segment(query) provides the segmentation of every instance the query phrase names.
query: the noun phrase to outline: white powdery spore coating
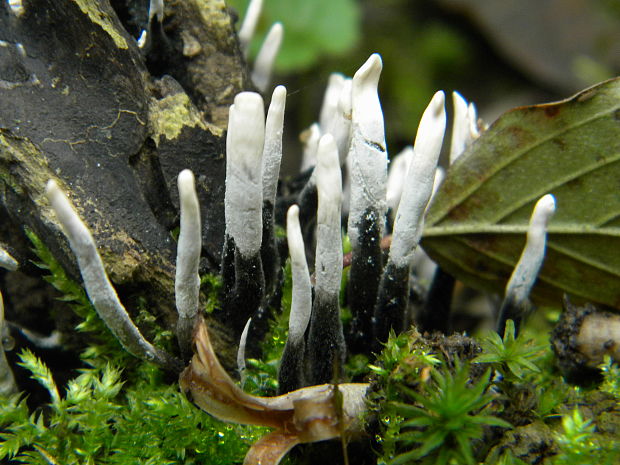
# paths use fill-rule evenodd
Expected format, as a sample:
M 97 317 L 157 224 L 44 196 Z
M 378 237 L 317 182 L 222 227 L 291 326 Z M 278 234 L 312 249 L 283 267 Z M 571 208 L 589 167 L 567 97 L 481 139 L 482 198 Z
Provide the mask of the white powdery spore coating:
M 264 143 L 265 123 L 263 100 L 259 94 L 250 92 L 242 92 L 235 97 L 234 103 L 230 108 L 226 150 L 227 156 L 226 169 L 225 217 L 227 234 L 233 238 L 241 254 L 245 257 L 250 257 L 259 252 L 262 239 L 262 156 Z
M 149 22 L 154 18 L 152 17 L 157 17 L 159 22 L 163 22 L 164 14 L 164 4 L 163 0 L 151 0 L 149 7 Z
M 238 34 L 240 45 L 240 47 L 246 58 L 248 53 L 249 45 L 254 35 L 255 30 L 262 11 L 263 4 L 263 0 L 251 0 L 249 4 L 242 24 L 239 30 Z
M 327 133 L 332 121 L 336 116 L 338 109 L 338 105 L 342 86 L 346 78 L 341 73 L 332 73 L 329 78 L 325 92 L 320 112 L 319 125 L 323 133 Z
M 315 259 L 316 292 L 322 292 L 327 295 L 339 294 L 343 258 L 341 230 L 341 208 L 342 196 L 341 173 L 338 157 L 338 152 L 333 136 L 327 134 L 322 137 L 319 143 L 318 154 L 318 162 L 315 170 L 318 196 L 316 261 Z
M 340 94 L 336 113 L 330 124 L 324 132 L 332 134 L 336 142 L 339 154 L 340 165 L 343 165 L 349 153 L 351 143 L 352 131 L 352 79 L 346 78 L 343 83 L 340 90 Z
M 266 91 L 269 85 L 274 64 L 283 39 L 284 30 L 282 24 L 278 22 L 271 27 L 257 56 L 254 65 L 251 78 L 256 87 L 262 92 Z
M 395 221 L 389 258 L 397 267 L 409 266 L 420 237 L 424 212 L 432 194 L 436 170 L 446 126 L 445 99 L 444 93 L 439 91 L 433 97 L 422 117 L 415 140 L 413 157 L 408 172 Z
M 406 177 L 413 155 L 413 146 L 407 146 L 392 159 L 389 166 L 386 193 L 387 206 L 395 212 L 398 207 L 403 190 Z
M 142 335 L 133 323 L 118 297 L 108 278 L 93 239 L 88 229 L 82 221 L 67 198 L 58 186 L 55 181 L 51 180 L 47 183 L 46 194 L 61 226 L 77 259 L 79 267 L 88 296 L 101 318 L 127 351 L 136 356 L 151 361 L 156 360 L 159 355 L 155 349 Z
M 318 143 L 321 136 L 321 131 L 318 123 L 314 123 L 300 134 L 300 139 L 303 145 L 302 160 L 300 168 L 300 172 L 303 172 L 312 167 L 316 166 Z
M 274 90 L 268 112 L 265 125 L 265 137 L 263 155 L 263 200 L 275 204 L 279 174 L 282 156 L 282 140 L 286 99 L 287 92 L 285 86 L 277 86 Z
M 201 225 L 199 204 L 195 188 L 195 182 L 193 173 L 186 169 L 181 172 L 178 177 L 178 184 L 180 204 L 180 233 L 178 238 L 175 283 L 175 298 L 177 310 L 181 318 L 192 318 L 198 313 L 200 280 L 198 269 L 201 250 Z
M 348 157 L 351 164 L 351 192 L 348 231 L 354 249 L 358 243 L 360 234 L 358 227 L 368 207 L 377 212 L 379 222 L 386 215 L 387 156 L 383 115 L 378 95 L 377 88 L 382 66 L 381 57 L 377 54 L 373 54 L 355 74 L 352 85 L 352 125 L 351 144 Z
M 555 199 L 551 194 L 547 194 L 539 199 L 534 208 L 529 224 L 526 243 L 525 247 L 506 287 L 506 297 L 510 296 L 517 302 L 524 302 L 527 298 L 536 279 L 544 258 L 546 246 L 547 225 L 555 210 Z
M 305 254 L 305 248 L 299 220 L 299 207 L 296 205 L 292 205 L 287 212 L 287 235 L 288 247 L 291 261 L 292 281 L 292 297 L 289 321 L 289 334 L 288 338 L 291 343 L 296 344 L 302 339 L 310 320 L 312 304 L 311 287 L 310 277 Z

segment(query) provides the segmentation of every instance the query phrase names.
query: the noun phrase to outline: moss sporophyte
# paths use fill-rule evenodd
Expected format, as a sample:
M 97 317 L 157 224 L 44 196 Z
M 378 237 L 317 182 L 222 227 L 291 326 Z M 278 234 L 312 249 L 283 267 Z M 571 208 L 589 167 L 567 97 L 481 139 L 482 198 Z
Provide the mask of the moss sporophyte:
M 414 145 L 395 158 L 389 170 L 382 108 L 376 91 L 384 63 L 375 52 L 350 79 L 336 74 L 329 79 L 319 119 L 304 142 L 305 184 L 284 198 L 277 195 L 287 88 L 276 86 L 266 115 L 263 96 L 256 92 L 238 92 L 229 111 L 226 138 L 225 227 L 219 277 L 200 276 L 203 230 L 194 174 L 186 168 L 177 175 L 179 217 L 174 294 L 178 317 L 174 330 L 158 328 L 151 337 L 142 328 L 152 324 L 146 311 L 133 319 L 121 302 L 107 274 L 93 237 L 59 182 L 50 179 L 45 188 L 50 221 L 63 232 L 76 259 L 86 293 L 72 281 L 34 233 L 29 233 L 48 279 L 83 319 L 78 329 L 102 333 L 82 355 L 85 365 L 79 375 L 60 387 L 48 367 L 31 351 L 22 351 L 20 363 L 49 394 L 49 407 L 30 413 L 2 351 L 0 356 L 0 447 L 0 458 L 31 463 L 233 463 L 276 465 L 297 445 L 339 439 L 343 457 L 309 447 L 299 449 L 333 463 L 349 462 L 348 443 L 353 443 L 353 463 L 426 464 L 564 463 L 596 456 L 598 463 L 612 463 L 620 457 L 620 447 L 613 438 L 618 429 L 619 370 L 610 357 L 596 361 L 604 377 L 599 389 L 572 388 L 553 370 L 548 340 L 520 327 L 546 253 L 549 223 L 556 210 L 556 198 L 545 190 L 523 202 L 525 245 L 506 283 L 503 301 L 497 307 L 496 332 L 475 340 L 463 334 L 443 335 L 456 280 L 417 251 L 429 206 L 445 175 L 438 165 L 447 124 L 444 92 L 435 93 L 421 118 Z M 485 138 L 486 127 L 477 119 L 475 107 L 455 92 L 450 163 L 467 164 L 472 144 Z M 255 64 L 251 79 L 262 93 L 268 89 L 274 59 L 282 39 L 282 25 L 274 25 Z M 230 339 L 239 340 L 237 362 L 241 386 L 229 375 L 213 347 L 209 326 L 224 322 Z M 149 22 L 137 45 L 144 52 L 165 43 L 163 2 L 151 1 Z M 238 38 L 245 54 L 261 7 L 252 3 Z M 159 120 L 158 134 L 178 136 L 182 128 L 172 120 Z M 188 100 L 180 99 L 184 119 L 201 121 Z M 110 33 L 107 17 L 89 7 L 84 10 Z M 428 289 L 420 290 L 421 260 L 430 269 Z M 276 223 L 278 208 L 286 212 L 286 242 Z M 0 265 L 12 271 L 18 264 L 2 248 Z M 210 286 L 209 313 L 201 305 L 201 285 Z M 5 339 L 4 308 L 0 299 L 0 330 Z M 17 21 L 23 13 L 21 3 L 11 7 Z M 131 364 L 123 350 L 145 363 Z M 169 380 L 178 378 L 181 391 Z

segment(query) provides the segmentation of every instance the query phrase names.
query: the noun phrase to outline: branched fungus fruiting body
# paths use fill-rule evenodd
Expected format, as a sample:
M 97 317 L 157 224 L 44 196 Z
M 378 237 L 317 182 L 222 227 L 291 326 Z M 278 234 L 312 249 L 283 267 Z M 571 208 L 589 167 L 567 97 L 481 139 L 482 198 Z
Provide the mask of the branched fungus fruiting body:
M 351 343 L 356 352 L 369 347 L 364 339 L 371 333 L 371 321 L 382 271 L 382 253 L 380 245 L 386 213 L 387 155 L 383 116 L 377 90 L 382 64 L 380 56 L 374 53 L 356 73 L 352 82 L 352 118 L 351 141 L 348 157 L 350 168 L 350 195 L 348 231 L 352 249 L 352 259 L 349 276 L 349 305 L 353 314 Z
M 278 85 L 273 92 L 271 102 L 267 114 L 265 126 L 265 136 L 262 165 L 263 207 L 262 205 L 263 231 L 261 257 L 264 272 L 265 286 L 265 294 L 268 299 L 275 294 L 280 270 L 280 259 L 275 236 L 275 211 L 276 197 L 282 154 L 282 140 L 284 121 L 284 115 L 286 99 L 286 88 Z
M 316 171 L 318 194 L 317 229 L 317 242 L 315 262 L 315 273 L 316 277 L 315 292 L 307 346 L 310 367 L 309 382 L 314 385 L 332 381 L 335 375 L 339 377 L 344 367 L 345 346 L 342 323 L 340 319 L 339 296 L 343 257 L 341 231 L 341 208 L 342 198 L 341 175 L 337 148 L 333 137 L 328 134 L 320 139 L 318 153 L 318 162 Z
M 443 92 L 437 92 L 422 116 L 414 146 L 414 151 L 396 216 L 388 261 L 382 277 L 374 313 L 375 341 L 386 341 L 391 327 L 401 331 L 408 298 L 410 265 L 422 231 L 424 212 L 432 194 L 436 169 L 445 130 L 446 120 Z
M 183 170 L 178 177 L 178 183 L 180 206 L 180 232 L 177 245 L 177 254 L 175 284 L 175 300 L 178 313 L 177 330 L 177 337 L 183 358 L 189 358 L 191 351 L 192 334 L 199 308 L 199 293 L 200 289 L 199 262 L 201 251 L 201 225 L 199 204 L 195 188 L 194 176 L 190 170 Z
M 256 58 L 251 78 L 254 84 L 261 92 L 265 92 L 269 86 L 272 72 L 277 55 L 283 39 L 284 29 L 281 23 L 278 22 L 272 25 Z
M 227 148 L 225 210 L 226 234 L 222 269 L 224 289 L 223 307 L 226 317 L 230 322 L 238 339 L 248 318 L 254 317 L 263 304 L 265 287 L 263 267 L 261 258 L 263 189 L 262 184 L 262 160 L 265 132 L 265 118 L 262 98 L 256 93 L 244 92 L 237 95 L 230 109 L 227 139 Z
M 247 58 L 249 50 L 249 45 L 252 39 L 262 11 L 263 4 L 263 0 L 251 0 L 249 4 L 241 26 L 238 32 L 239 43 L 241 50 L 246 58 Z
M 539 199 L 534 208 L 529 224 L 525 246 L 520 258 L 506 286 L 505 297 L 500 308 L 497 327 L 499 334 L 503 333 L 507 319 L 515 321 L 517 332 L 522 318 L 529 304 L 528 297 L 537 277 L 545 256 L 547 227 L 548 223 L 555 211 L 555 199 L 550 193 Z
M 126 350 L 134 356 L 153 363 L 168 370 L 179 372 L 182 368 L 182 364 L 179 360 L 160 349 L 155 347 L 146 340 L 131 320 L 126 310 L 121 303 L 107 275 L 93 239 L 87 228 L 55 181 L 50 180 L 47 186 L 46 193 L 50 203 L 76 257 L 88 296 L 100 317 Z
M 312 305 L 312 293 L 310 277 L 306 260 L 304 243 L 299 222 L 299 209 L 296 204 L 289 208 L 287 215 L 287 236 L 289 252 L 291 261 L 292 283 L 292 297 L 289 321 L 289 332 L 285 347 L 283 351 L 278 375 L 279 393 L 285 393 L 306 385 L 305 376 L 305 333 L 310 320 Z

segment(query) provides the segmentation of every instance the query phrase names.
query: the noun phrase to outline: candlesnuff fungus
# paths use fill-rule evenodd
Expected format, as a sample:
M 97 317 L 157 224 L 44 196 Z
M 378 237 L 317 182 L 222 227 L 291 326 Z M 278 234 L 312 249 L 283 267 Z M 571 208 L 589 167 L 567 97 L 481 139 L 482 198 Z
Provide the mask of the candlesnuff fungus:
M 104 322 L 125 349 L 134 356 L 153 363 L 165 369 L 179 372 L 182 368 L 181 361 L 148 342 L 131 320 L 126 310 L 121 303 L 112 285 L 109 280 L 91 234 L 69 201 L 55 181 L 51 180 L 47 183 L 46 194 L 49 201 L 76 257 L 87 294 L 95 309 Z
M 261 257 L 263 189 L 262 182 L 262 161 L 265 133 L 265 117 L 262 97 L 258 93 L 244 92 L 237 95 L 230 109 L 226 151 L 227 156 L 226 168 L 225 216 L 226 232 L 222 270 L 224 292 L 223 305 L 226 316 L 231 322 L 238 339 L 248 318 L 253 317 L 263 304 L 265 287 L 264 275 Z
M 267 114 L 265 125 L 265 136 L 262 163 L 262 192 L 263 203 L 262 207 L 263 227 L 263 232 L 261 252 L 261 257 L 264 273 L 266 296 L 271 296 L 275 294 L 280 268 L 280 259 L 276 242 L 274 222 L 277 189 L 282 155 L 282 141 L 285 109 L 287 92 L 285 86 L 277 86 L 274 90 Z
M 412 258 L 422 232 L 424 212 L 432 193 L 436 169 L 446 126 L 446 117 L 444 105 L 444 93 L 440 91 L 435 94 L 424 113 L 420 122 L 414 145 L 414 151 L 395 219 L 389 255 L 381 280 L 374 316 L 376 341 L 386 341 L 391 327 L 397 332 L 402 332 L 408 298 L 410 269 Z
M 478 128 L 477 112 L 474 103 L 469 103 L 456 91 L 452 93 L 453 99 L 453 107 L 454 111 L 453 126 L 451 140 L 449 161 L 452 165 L 459 156 L 463 154 L 465 150 L 480 134 Z
M 178 313 L 177 330 L 177 339 L 183 358 L 188 359 L 191 353 L 192 334 L 199 308 L 200 277 L 199 272 L 199 262 L 202 242 L 200 213 L 198 199 L 196 193 L 193 173 L 189 170 L 183 170 L 178 177 L 178 183 L 180 210 L 180 232 L 178 238 L 175 283 L 175 300 Z
M 305 381 L 305 344 L 304 335 L 310 320 L 312 305 L 312 293 L 310 277 L 306 260 L 304 243 L 299 220 L 299 209 L 297 205 L 292 205 L 287 212 L 287 239 L 291 265 L 292 281 L 292 296 L 289 320 L 289 328 L 287 340 L 282 355 L 278 376 L 279 392 L 284 393 L 294 390 L 301 386 L 307 385 Z
M 343 257 L 341 231 L 341 207 L 342 199 L 341 174 L 337 149 L 333 136 L 326 134 L 320 138 L 317 156 L 318 160 L 316 171 L 318 198 L 315 269 L 316 283 L 307 346 L 309 369 L 309 383 L 316 384 L 332 381 L 335 374 L 338 378 L 343 370 L 346 349 L 339 307 L 339 296 Z
M 252 39 L 262 11 L 263 4 L 263 0 L 251 0 L 248 5 L 243 21 L 237 35 L 239 39 L 239 43 L 241 50 L 246 58 L 247 60 L 249 49 L 249 45 Z
M 547 225 L 555 210 L 555 199 L 550 193 L 539 199 L 535 206 L 530 219 L 525 247 L 517 264 L 506 286 L 505 296 L 500 309 L 498 320 L 498 332 L 502 334 L 507 320 L 511 318 L 514 322 L 518 332 L 520 322 L 529 304 L 528 297 L 536 279 L 544 258 L 546 246 Z
M 349 165 L 350 193 L 348 230 L 352 251 L 352 260 L 349 273 L 349 303 L 353 316 L 351 332 L 351 343 L 354 351 L 369 347 L 365 339 L 371 332 L 371 321 L 380 281 L 382 268 L 382 252 L 380 246 L 386 214 L 387 154 L 383 116 L 377 89 L 382 66 L 381 57 L 374 53 L 355 74 L 352 81 L 352 109 L 351 140 L 348 157 Z
M 270 83 L 272 72 L 277 55 L 283 39 L 284 29 L 282 23 L 276 22 L 270 29 L 255 60 L 251 77 L 254 84 L 261 92 L 267 91 Z

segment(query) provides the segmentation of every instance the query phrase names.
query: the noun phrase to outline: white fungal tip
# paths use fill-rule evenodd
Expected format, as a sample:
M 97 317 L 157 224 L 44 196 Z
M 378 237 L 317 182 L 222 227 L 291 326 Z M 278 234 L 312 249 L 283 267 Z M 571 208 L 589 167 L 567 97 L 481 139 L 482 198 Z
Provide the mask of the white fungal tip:
M 20 16 L 25 12 L 22 2 L 22 0 L 8 0 L 8 4 L 12 13 L 19 17 Z
M 469 135 L 470 129 L 468 103 L 458 92 L 454 91 L 452 95 L 453 99 L 453 105 L 454 115 L 449 159 L 451 165 L 465 150 L 469 141 Z
M 435 155 L 439 156 L 444 135 L 446 123 L 445 102 L 445 96 L 443 91 L 437 91 L 434 95 L 429 104 L 424 112 L 419 125 L 414 146 L 415 153 L 432 154 L 428 162 L 433 164 L 433 174 L 436 164 Z
M 251 92 L 242 92 L 235 97 L 234 104 L 230 109 L 226 148 L 227 159 L 226 166 L 225 216 L 226 226 L 226 233 L 233 238 L 242 255 L 247 257 L 251 256 L 259 250 L 262 239 L 262 204 L 263 200 L 262 177 L 262 161 L 265 133 L 265 120 L 263 100 L 259 94 Z
M 16 271 L 19 265 L 17 261 L 4 249 L 0 247 L 0 267 L 10 271 Z
M 388 174 L 386 193 L 387 205 L 393 212 L 397 209 L 403 190 L 407 172 L 414 152 L 413 146 L 407 146 L 393 158 L 390 162 Z
M 546 224 L 555 211 L 556 204 L 554 196 L 551 194 L 546 194 L 538 200 L 535 206 L 534 211 L 532 215 L 532 221 L 537 220 L 542 221 Z
M 354 86 L 356 82 L 378 82 L 382 69 L 382 61 L 381 56 L 377 53 L 373 53 L 367 60 L 358 70 L 355 74 L 353 78 Z
M 342 198 L 342 184 L 340 167 L 337 147 L 334 139 L 331 134 L 326 134 L 321 137 L 318 144 L 317 155 L 316 180 L 319 199 L 318 223 L 326 223 L 331 220 L 322 221 L 321 217 L 324 213 L 326 218 L 331 218 L 337 209 L 339 217 Z
M 251 78 L 256 87 L 262 92 L 265 92 L 268 88 L 272 72 L 277 55 L 282 42 L 284 31 L 283 25 L 279 22 L 273 24 L 267 35 L 254 63 L 254 67 Z
M 317 153 L 318 145 L 321 135 L 321 131 L 318 123 L 314 123 L 300 134 L 300 140 L 303 145 L 302 161 L 300 171 L 302 172 L 316 165 L 317 163 Z
M 265 135 L 263 157 L 263 200 L 275 204 L 280 167 L 282 156 L 282 141 L 286 96 L 287 92 L 285 86 L 277 86 L 274 90 L 269 107 L 265 125 Z
M 194 176 L 192 171 L 188 169 L 184 169 L 179 173 L 178 178 L 178 186 L 180 197 L 195 196 L 195 181 Z
M 333 119 L 337 117 L 338 105 L 341 89 L 346 77 L 339 73 L 332 73 L 329 78 L 327 86 L 324 95 L 319 118 L 319 125 L 323 133 L 331 132 L 329 129 L 333 123 Z
M 255 29 L 262 11 L 263 0 L 251 0 L 249 4 L 242 24 L 239 30 L 238 34 L 241 50 L 247 58 L 247 55 L 249 45 L 254 35 Z
M 229 112 L 229 121 L 227 139 L 227 154 L 231 163 L 251 163 L 251 160 L 259 160 L 262 155 L 264 141 L 265 127 L 264 105 L 262 97 L 258 93 L 250 92 L 241 92 L 235 96 L 233 107 L 232 105 Z M 257 179 L 256 166 L 248 166 L 247 176 Z
M 334 138 L 331 134 L 324 134 L 319 141 L 317 151 L 317 156 L 318 166 L 321 171 L 327 173 L 333 173 L 335 169 L 339 169 L 338 153 Z
M 137 44 L 139 48 L 143 48 L 146 44 L 147 38 L 148 35 L 147 30 L 142 30 L 142 31 L 138 39 L 137 40 Z
M 506 286 L 506 298 L 509 298 L 516 302 L 523 302 L 527 299 L 537 277 L 543 262 L 546 248 L 547 225 L 555 210 L 555 199 L 553 195 L 547 194 L 538 200 L 533 210 L 529 224 L 526 243 L 520 258 Z
M 305 255 L 305 248 L 299 220 L 299 206 L 293 205 L 287 210 L 287 241 L 291 260 L 292 280 L 292 296 L 291 309 L 289 321 L 289 339 L 292 343 L 296 343 L 302 339 L 308 325 L 310 319 L 312 303 L 310 278 Z
M 149 7 L 149 21 L 153 21 L 151 20 L 156 16 L 159 22 L 163 22 L 164 14 L 164 4 L 163 0 L 151 0 Z

